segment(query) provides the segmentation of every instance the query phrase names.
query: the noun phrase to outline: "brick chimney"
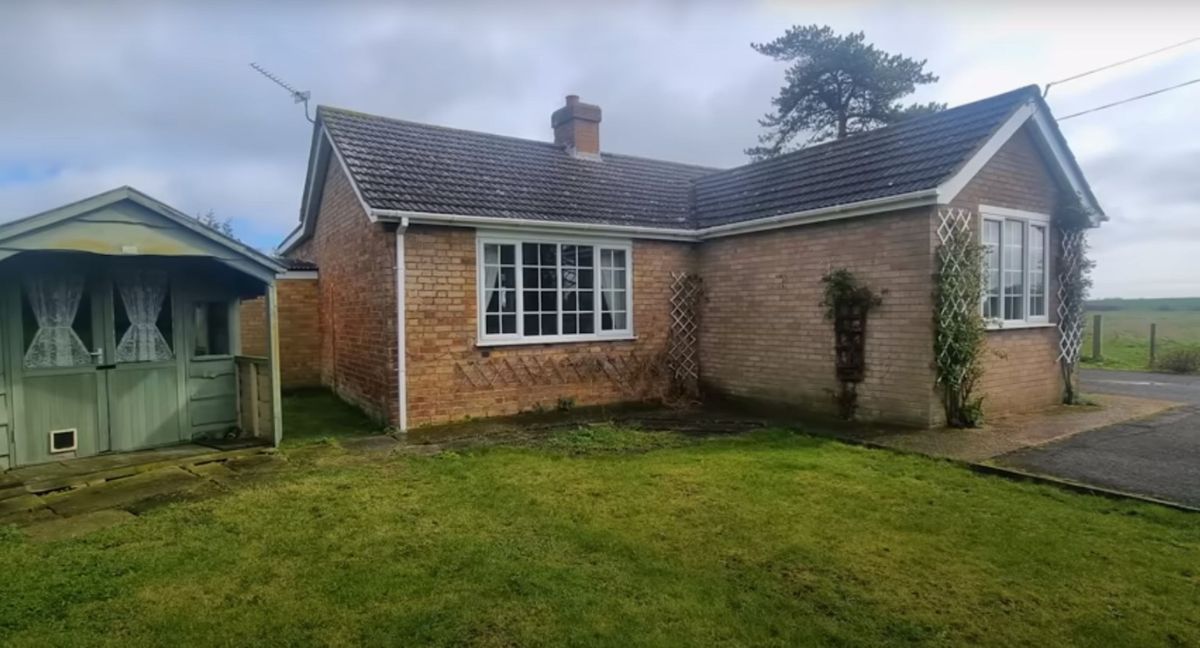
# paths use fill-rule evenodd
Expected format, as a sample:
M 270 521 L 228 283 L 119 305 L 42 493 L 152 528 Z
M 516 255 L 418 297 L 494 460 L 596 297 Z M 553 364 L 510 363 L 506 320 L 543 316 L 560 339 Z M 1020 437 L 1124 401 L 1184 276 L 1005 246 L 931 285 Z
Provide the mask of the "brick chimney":
M 551 123 L 554 131 L 555 143 L 565 147 L 568 152 L 577 157 L 600 160 L 599 135 L 599 124 L 601 120 L 601 109 L 597 105 L 581 103 L 577 95 L 567 95 L 564 106 L 558 109 L 552 114 Z

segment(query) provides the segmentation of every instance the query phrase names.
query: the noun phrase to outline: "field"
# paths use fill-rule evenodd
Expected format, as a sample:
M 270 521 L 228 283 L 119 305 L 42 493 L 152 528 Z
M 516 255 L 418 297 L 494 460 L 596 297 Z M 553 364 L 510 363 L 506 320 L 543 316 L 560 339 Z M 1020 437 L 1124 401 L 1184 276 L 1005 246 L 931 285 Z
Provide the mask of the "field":
M 6 646 L 687 646 L 960 646 L 1200 646 L 1200 516 L 1151 505 L 1111 500 L 980 475 L 944 461 L 848 446 L 785 428 L 705 438 L 600 425 L 566 428 L 521 442 L 424 456 L 354 454 L 341 441 L 373 427 L 329 396 L 314 392 L 287 399 L 288 461 L 273 477 L 209 499 L 164 505 L 127 523 L 83 538 L 38 545 L 0 526 L 0 642 Z
M 1129 370 L 1149 370 L 1149 340 L 1151 323 L 1157 324 L 1157 357 L 1161 359 L 1173 349 L 1184 347 L 1200 347 L 1200 298 L 1180 298 L 1182 299 L 1100 300 L 1089 302 L 1086 337 L 1082 351 L 1083 363 L 1086 367 Z M 1102 315 L 1102 360 L 1098 362 L 1092 358 L 1093 315 Z

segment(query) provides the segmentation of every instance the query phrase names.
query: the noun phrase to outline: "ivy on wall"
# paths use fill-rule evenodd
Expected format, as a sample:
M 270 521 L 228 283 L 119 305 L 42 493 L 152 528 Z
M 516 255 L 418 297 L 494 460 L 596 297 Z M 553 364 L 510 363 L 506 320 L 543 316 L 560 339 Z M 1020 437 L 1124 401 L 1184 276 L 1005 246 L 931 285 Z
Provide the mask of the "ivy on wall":
M 866 326 L 869 312 L 882 303 L 882 299 L 848 270 L 842 267 L 823 276 L 824 294 L 822 305 L 826 310 L 826 317 L 834 322 L 836 371 L 840 389 L 835 396 L 840 416 L 848 420 L 852 419 L 857 408 L 857 385 L 865 378 L 865 346 Z

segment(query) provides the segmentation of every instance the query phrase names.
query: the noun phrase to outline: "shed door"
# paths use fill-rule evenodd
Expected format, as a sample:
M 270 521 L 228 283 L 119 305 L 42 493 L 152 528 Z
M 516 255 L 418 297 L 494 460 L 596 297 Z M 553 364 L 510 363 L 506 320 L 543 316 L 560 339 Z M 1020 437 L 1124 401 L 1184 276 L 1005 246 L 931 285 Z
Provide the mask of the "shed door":
M 114 272 L 112 279 L 108 313 L 112 334 L 111 364 L 106 365 L 110 438 L 112 451 L 126 451 L 177 443 L 180 439 L 180 399 L 175 346 L 175 314 L 173 293 L 166 271 L 130 269 Z
M 18 305 L 10 315 L 11 330 L 16 333 L 10 347 L 14 356 L 21 413 L 14 445 L 16 464 L 25 465 L 94 454 L 108 450 L 106 379 L 104 372 L 98 371 L 96 362 L 102 343 L 102 308 L 94 282 L 81 270 L 65 268 L 41 269 L 24 277 L 15 295 Z

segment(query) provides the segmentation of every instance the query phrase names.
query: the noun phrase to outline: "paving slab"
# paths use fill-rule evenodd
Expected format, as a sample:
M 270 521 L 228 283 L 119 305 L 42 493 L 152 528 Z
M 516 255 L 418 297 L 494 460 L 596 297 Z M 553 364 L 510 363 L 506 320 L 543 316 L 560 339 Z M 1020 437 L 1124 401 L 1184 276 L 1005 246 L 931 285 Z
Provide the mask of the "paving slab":
M 202 482 L 201 478 L 179 467 L 169 467 L 155 470 L 81 489 L 43 496 L 46 506 L 65 518 L 109 508 L 119 508 L 152 497 L 192 487 Z
M 132 521 L 136 516 L 126 511 L 114 509 L 105 509 L 67 518 L 60 518 L 32 524 L 24 528 L 24 532 L 29 539 L 35 542 L 50 542 L 76 538 Z
M 849 429 L 840 434 L 854 440 L 863 441 L 905 451 L 970 462 L 981 462 L 1028 447 L 1041 445 L 1115 423 L 1141 420 L 1181 406 L 1177 402 L 1116 395 L 1095 396 L 1098 406 L 1060 406 L 997 418 L 976 429 L 939 429 L 871 431 L 868 427 Z

